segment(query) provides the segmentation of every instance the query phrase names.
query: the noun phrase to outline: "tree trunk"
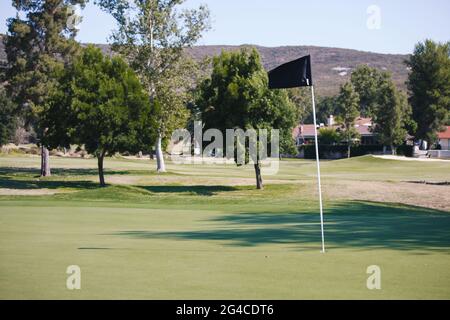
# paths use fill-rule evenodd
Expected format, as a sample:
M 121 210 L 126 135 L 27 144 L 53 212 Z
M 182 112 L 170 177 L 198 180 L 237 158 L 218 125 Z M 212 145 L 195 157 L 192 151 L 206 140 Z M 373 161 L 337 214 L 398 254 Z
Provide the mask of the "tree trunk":
M 104 153 L 102 153 L 102 154 L 98 156 L 98 170 L 100 186 L 103 187 L 105 187 L 106 186 L 104 176 L 103 163 L 104 157 Z
M 261 173 L 260 163 L 258 162 L 254 164 L 255 171 L 256 177 L 256 188 L 262 190 L 263 188 L 263 183 Z
M 421 143 L 420 151 L 421 150 L 426 150 L 430 149 L 428 147 L 428 142 L 426 140 L 422 140 Z
M 161 134 L 159 134 L 156 143 L 155 148 L 157 163 L 157 171 L 160 172 L 166 172 L 164 158 L 162 148 L 162 139 Z
M 391 145 L 391 153 L 392 155 L 396 155 L 396 147 L 393 145 Z
M 350 158 L 351 156 L 351 146 L 349 142 L 348 144 L 347 153 L 347 157 Z
M 51 173 L 49 161 L 49 150 L 45 147 L 42 144 L 41 149 L 41 177 L 51 176 Z

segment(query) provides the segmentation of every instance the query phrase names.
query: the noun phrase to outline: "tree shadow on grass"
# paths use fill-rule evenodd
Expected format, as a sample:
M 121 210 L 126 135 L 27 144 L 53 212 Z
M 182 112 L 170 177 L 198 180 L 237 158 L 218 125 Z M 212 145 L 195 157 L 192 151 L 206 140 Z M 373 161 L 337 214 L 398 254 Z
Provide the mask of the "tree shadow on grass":
M 158 193 L 188 193 L 205 196 L 213 196 L 219 192 L 230 191 L 234 191 L 238 190 L 236 187 L 230 186 L 210 185 L 212 186 L 204 185 L 180 186 L 160 186 L 151 186 L 139 187 L 151 192 Z
M 57 176 L 89 176 L 98 175 L 98 168 L 51 168 L 52 175 Z M 12 167 L 0 167 L 0 175 L 30 175 L 39 176 L 40 172 L 39 168 L 34 168 Z M 128 170 L 111 170 L 105 169 L 105 175 L 125 175 L 133 173 Z
M 381 248 L 401 250 L 414 250 L 421 249 L 426 250 L 450 252 L 450 213 L 440 211 L 394 204 L 385 204 L 366 202 L 351 201 L 336 205 L 326 210 L 325 219 L 325 237 L 328 248 L 338 248 L 349 247 L 364 250 Z M 145 239 L 163 238 L 187 240 L 209 240 L 226 241 L 226 245 L 235 246 L 256 246 L 266 244 L 274 244 L 295 245 L 303 250 L 312 246 L 316 248 L 320 248 L 320 226 L 318 212 L 304 211 L 293 213 L 279 213 L 275 212 L 255 213 L 245 213 L 225 215 L 209 220 L 218 223 L 218 227 L 207 230 L 161 232 L 147 231 L 121 231 L 114 235 Z
M 0 188 L 19 189 L 41 189 L 45 188 L 48 189 L 69 188 L 90 189 L 99 188 L 98 183 L 91 181 L 64 181 L 42 180 L 32 180 L 28 179 L 24 180 L 20 179 L 13 179 L 9 177 L 0 176 Z
M 21 189 L 35 189 L 46 188 L 50 189 L 65 188 L 72 188 L 89 189 L 98 188 L 98 183 L 93 181 L 85 180 L 76 181 L 52 180 L 56 178 L 57 179 L 72 176 L 79 176 L 83 177 L 92 176 L 98 177 L 98 168 L 51 168 L 52 176 L 45 178 L 39 178 L 39 169 L 35 168 L 4 167 L 0 167 L 0 188 Z M 105 175 L 124 175 L 131 174 L 131 171 L 127 171 L 105 170 Z

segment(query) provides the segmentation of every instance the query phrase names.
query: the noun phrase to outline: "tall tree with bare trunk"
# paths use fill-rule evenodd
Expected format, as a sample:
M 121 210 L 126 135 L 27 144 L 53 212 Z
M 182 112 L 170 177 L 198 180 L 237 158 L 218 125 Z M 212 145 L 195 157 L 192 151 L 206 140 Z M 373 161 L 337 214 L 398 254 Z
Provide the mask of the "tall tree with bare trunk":
M 41 176 L 47 176 L 51 175 L 49 160 L 49 151 L 43 142 L 48 129 L 40 125 L 44 104 L 55 89 L 57 84 L 57 73 L 71 62 L 79 47 L 74 38 L 77 32 L 76 25 L 80 19 L 74 13 L 74 5 L 84 6 L 87 0 L 13 0 L 12 3 L 17 11 L 16 17 L 9 18 L 7 23 L 8 29 L 5 45 L 9 67 L 7 71 L 8 91 L 18 105 L 21 115 L 25 118 L 28 125 L 32 125 L 38 134 L 41 146 Z
M 201 6 L 197 9 L 179 9 L 185 0 L 97 0 L 96 3 L 115 18 L 118 28 L 113 33 L 111 39 L 113 50 L 123 55 L 138 75 L 147 91 L 152 102 L 159 106 L 160 114 L 157 127 L 158 135 L 155 145 L 158 172 L 166 172 L 163 154 L 164 145 L 173 130 L 180 127 L 184 127 L 189 117 L 189 112 L 186 106 L 188 92 L 192 85 L 192 68 L 193 64 L 186 60 L 184 49 L 192 46 L 199 40 L 203 32 L 209 28 L 209 12 L 206 6 Z

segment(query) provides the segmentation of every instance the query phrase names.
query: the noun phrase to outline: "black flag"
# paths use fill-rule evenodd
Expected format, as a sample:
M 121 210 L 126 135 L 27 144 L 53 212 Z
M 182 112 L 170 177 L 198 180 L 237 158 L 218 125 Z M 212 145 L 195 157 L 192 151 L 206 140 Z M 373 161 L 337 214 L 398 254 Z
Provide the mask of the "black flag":
M 272 89 L 289 88 L 307 86 L 312 86 L 312 81 L 311 66 L 310 55 L 308 55 L 292 61 L 279 66 L 272 70 L 268 72 L 269 82 L 269 88 Z

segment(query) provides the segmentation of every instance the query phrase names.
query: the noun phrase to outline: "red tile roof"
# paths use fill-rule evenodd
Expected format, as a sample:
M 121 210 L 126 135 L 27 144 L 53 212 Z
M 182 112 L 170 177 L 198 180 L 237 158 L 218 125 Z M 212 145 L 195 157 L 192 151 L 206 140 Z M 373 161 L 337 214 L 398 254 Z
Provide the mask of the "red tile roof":
M 446 126 L 446 129 L 443 131 L 438 133 L 438 138 L 441 139 L 450 139 L 450 126 Z
M 373 119 L 369 118 L 358 117 L 355 121 L 355 127 L 359 134 L 362 135 L 370 135 L 374 134 L 370 131 L 370 127 L 372 126 L 372 120 Z
M 294 139 L 298 137 L 299 135 L 302 136 L 309 137 L 314 136 L 314 125 L 312 124 L 306 124 L 302 125 L 299 125 L 293 129 L 292 135 Z
M 365 135 L 372 135 L 374 134 L 370 131 L 370 127 L 372 126 L 372 119 L 370 118 L 364 118 L 358 117 L 355 121 L 355 127 L 359 134 L 364 136 Z M 302 124 L 304 125 L 299 125 L 293 129 L 292 134 L 292 135 L 294 139 L 298 137 L 300 135 L 306 137 L 313 137 L 314 135 L 314 125 L 312 124 Z M 339 128 L 339 125 L 332 126 L 336 129 Z

